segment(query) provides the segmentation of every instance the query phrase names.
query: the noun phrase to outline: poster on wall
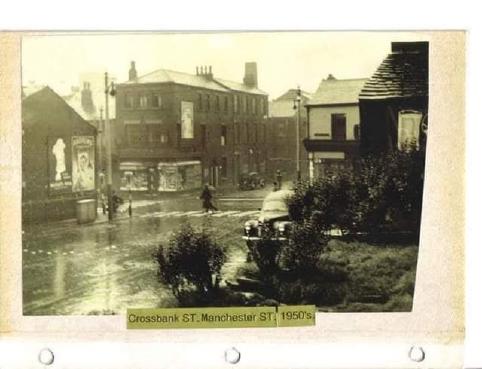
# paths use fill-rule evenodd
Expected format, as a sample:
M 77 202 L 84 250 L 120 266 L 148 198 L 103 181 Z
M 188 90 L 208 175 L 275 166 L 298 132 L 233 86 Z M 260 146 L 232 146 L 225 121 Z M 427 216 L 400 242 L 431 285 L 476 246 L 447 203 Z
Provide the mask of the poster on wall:
M 415 145 L 418 150 L 419 146 L 420 126 L 422 119 L 422 113 L 415 111 L 400 111 L 398 119 L 398 149 L 400 150 L 405 149 L 410 147 L 410 145 Z
M 184 162 L 168 163 L 158 163 L 159 183 L 158 191 L 163 192 L 180 191 L 199 188 L 201 184 L 201 161 L 182 161 Z
M 122 173 L 121 178 L 121 184 L 120 189 L 123 191 L 148 191 L 148 187 L 147 170 L 126 170 L 121 172 Z
M 181 139 L 190 139 L 194 138 L 193 119 L 193 102 L 181 101 Z
M 176 165 L 174 164 L 167 164 L 159 163 L 158 167 L 159 173 L 159 185 L 158 189 L 160 192 L 167 191 L 175 191 L 182 190 L 182 185 L 181 181 L 180 174 Z
M 95 142 L 93 136 L 72 136 L 72 188 L 74 192 L 95 190 Z
M 51 192 L 69 192 L 72 187 L 72 178 L 68 170 L 66 152 L 66 144 L 63 138 L 58 137 L 53 139 L 49 146 L 50 148 L 49 152 L 50 160 L 50 175 L 49 188 Z

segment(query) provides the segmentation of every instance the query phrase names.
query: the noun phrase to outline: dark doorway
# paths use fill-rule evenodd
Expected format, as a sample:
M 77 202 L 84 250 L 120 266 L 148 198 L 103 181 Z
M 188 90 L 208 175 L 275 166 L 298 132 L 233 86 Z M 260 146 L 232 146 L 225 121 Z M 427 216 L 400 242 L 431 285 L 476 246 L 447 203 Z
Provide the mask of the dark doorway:
M 337 141 L 342 141 L 346 140 L 346 115 L 344 114 L 332 114 L 331 117 L 332 139 L 332 140 Z

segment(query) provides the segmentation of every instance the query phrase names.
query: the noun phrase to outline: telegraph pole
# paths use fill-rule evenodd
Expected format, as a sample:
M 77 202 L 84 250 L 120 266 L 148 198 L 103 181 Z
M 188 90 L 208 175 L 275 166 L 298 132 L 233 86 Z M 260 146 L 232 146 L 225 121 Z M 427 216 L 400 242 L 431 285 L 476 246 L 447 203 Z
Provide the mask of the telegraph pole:
M 102 147 L 104 144 L 104 127 L 102 126 L 105 126 L 104 121 L 103 112 L 103 108 L 100 108 L 100 117 L 98 130 L 99 136 L 100 145 L 99 146 L 99 154 L 100 170 L 102 174 L 104 169 Z
M 297 181 L 300 182 L 301 181 L 300 160 L 300 133 L 301 101 L 301 91 L 299 86 L 298 85 L 297 92 L 296 101 L 297 105 L 296 136 L 296 163 L 297 177 Z
M 99 181 L 99 199 L 101 202 L 103 213 L 105 216 L 106 210 L 104 194 L 105 178 L 104 172 L 103 153 L 102 151 L 104 143 L 104 131 L 103 127 L 104 125 L 103 108 L 100 108 L 100 113 L 98 129 L 99 155 L 99 164 L 100 168 L 98 177 Z
M 111 138 L 109 114 L 109 94 L 115 94 L 113 87 L 113 82 L 111 85 L 111 90 L 109 89 L 108 74 L 106 71 L 105 76 L 105 125 L 104 130 L 105 134 L 106 154 L 106 159 L 107 193 L 108 213 L 108 217 L 109 221 L 113 219 L 113 213 L 112 188 L 112 168 L 111 145 Z

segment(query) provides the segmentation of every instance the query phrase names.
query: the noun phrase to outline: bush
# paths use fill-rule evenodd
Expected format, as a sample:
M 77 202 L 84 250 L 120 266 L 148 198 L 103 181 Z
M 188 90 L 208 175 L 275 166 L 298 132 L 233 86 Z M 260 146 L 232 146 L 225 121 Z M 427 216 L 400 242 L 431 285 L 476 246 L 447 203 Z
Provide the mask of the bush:
M 311 220 L 305 221 L 293 224 L 292 229 L 289 235 L 288 240 L 284 245 L 281 252 L 281 262 L 283 267 L 288 271 L 308 273 L 315 272 L 318 261 L 327 244 L 327 239 L 323 234 L 317 223 Z
M 194 230 L 191 225 L 187 224 L 180 228 L 170 239 L 167 246 L 160 245 L 158 250 L 154 256 L 159 266 L 159 276 L 162 282 L 166 284 L 170 287 L 178 301 L 186 305 L 195 305 L 204 301 L 208 301 L 210 296 L 218 289 L 221 278 L 220 272 L 223 265 L 226 260 L 225 250 L 212 239 L 212 238 L 205 230 L 199 231 Z
M 266 239 L 261 239 L 261 240 L 248 242 L 248 248 L 250 252 L 251 256 L 253 260 L 257 266 L 261 275 L 265 275 L 276 272 L 279 268 L 278 261 L 282 246 L 281 242 L 276 240 Z
M 249 251 L 249 255 L 256 264 L 259 270 L 261 275 L 269 275 L 278 271 L 279 269 L 279 258 L 282 247 L 282 243 L 275 239 L 275 234 L 273 229 L 268 224 L 264 224 L 261 234 L 262 235 L 260 240 L 246 242 Z
M 308 220 L 312 220 L 318 229 L 326 230 L 337 228 L 344 233 L 366 232 L 371 233 L 408 231 L 417 234 L 419 230 L 421 216 L 425 158 L 424 150 L 395 151 L 375 156 L 366 157 L 355 162 L 352 171 L 343 171 L 332 177 L 319 178 L 312 184 L 305 182 L 298 183 L 293 196 L 288 199 L 289 214 L 294 221 L 298 223 Z
M 359 163 L 355 178 L 355 213 L 359 215 L 355 222 L 360 230 L 371 232 L 376 231 L 380 232 L 387 231 L 407 231 L 418 233 L 420 224 L 422 204 L 425 158 L 424 151 L 409 150 L 407 151 L 394 151 L 381 156 L 364 158 Z

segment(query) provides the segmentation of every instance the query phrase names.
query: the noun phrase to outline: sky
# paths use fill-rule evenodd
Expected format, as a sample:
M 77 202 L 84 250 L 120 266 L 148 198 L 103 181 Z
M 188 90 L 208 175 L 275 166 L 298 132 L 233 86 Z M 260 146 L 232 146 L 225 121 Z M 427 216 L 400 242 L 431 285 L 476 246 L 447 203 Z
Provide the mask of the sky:
M 429 37 L 422 33 L 404 32 L 233 32 L 213 33 L 73 33 L 25 36 L 22 41 L 22 84 L 48 85 L 60 94 L 67 94 L 72 86 L 79 86 L 79 76 L 84 73 L 108 72 L 120 82 L 127 81 L 130 61 L 135 61 L 139 77 L 160 68 L 195 74 L 196 66 L 211 65 L 215 77 L 242 82 L 245 62 L 258 62 L 258 86 L 273 99 L 281 95 L 287 90 L 298 86 L 305 91 L 314 92 L 322 79 L 331 74 L 339 79 L 350 78 L 366 78 L 371 76 L 383 59 L 390 51 L 391 41 L 426 41 Z

